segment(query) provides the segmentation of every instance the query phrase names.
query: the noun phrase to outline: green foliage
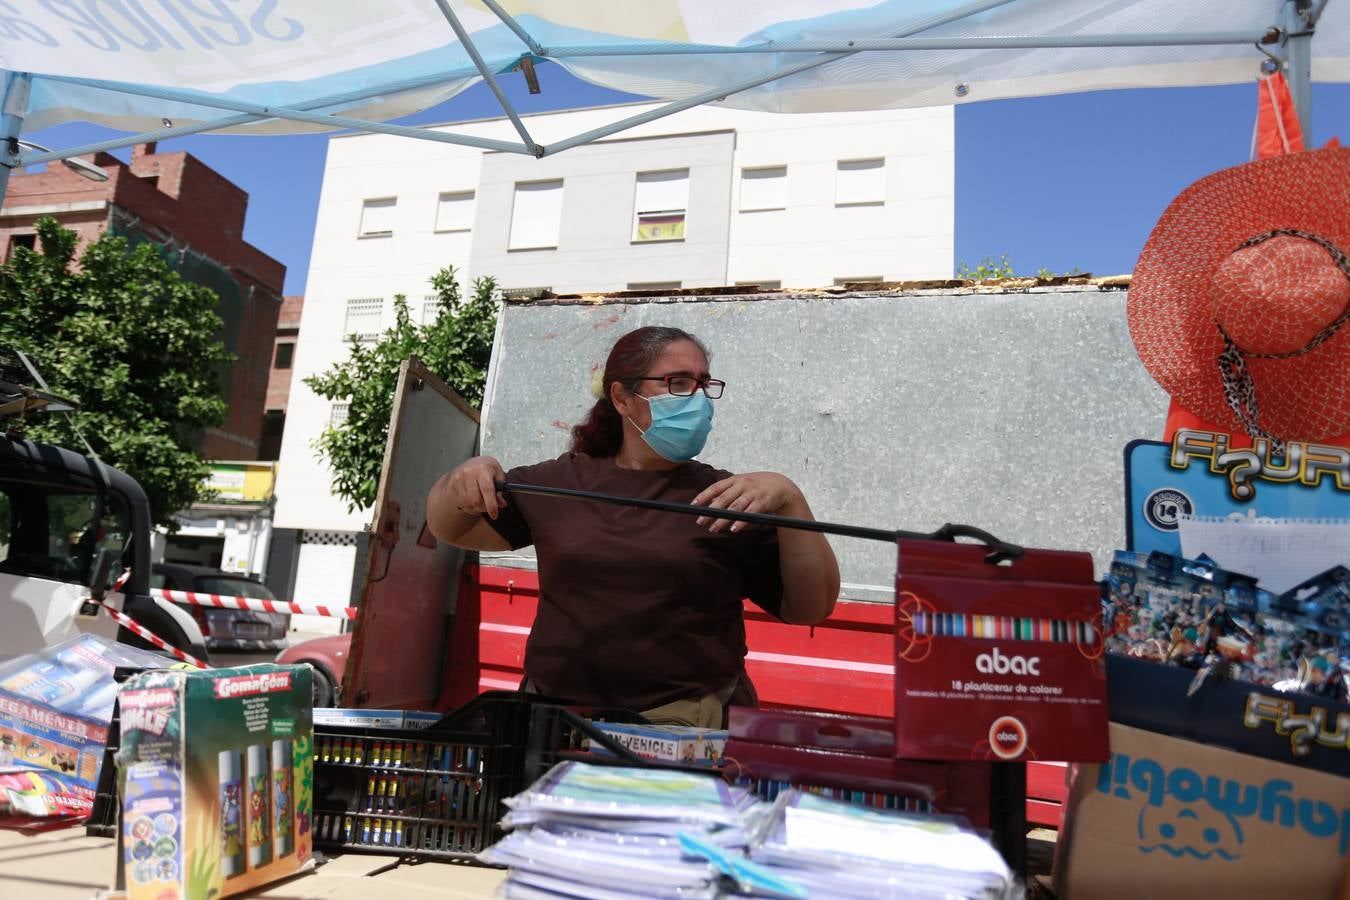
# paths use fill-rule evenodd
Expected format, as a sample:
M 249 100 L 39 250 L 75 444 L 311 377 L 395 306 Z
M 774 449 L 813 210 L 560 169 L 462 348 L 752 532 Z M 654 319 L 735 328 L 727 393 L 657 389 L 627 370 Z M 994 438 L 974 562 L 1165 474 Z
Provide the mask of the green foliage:
M 194 443 L 203 429 L 223 423 L 227 407 L 217 387 L 216 369 L 233 358 L 218 338 L 223 323 L 215 311 L 217 297 L 211 290 L 185 281 L 167 265 L 152 242 L 131 247 L 126 239 L 106 233 L 84 250 L 75 266 L 77 235 L 49 217 L 37 221 L 40 253 L 19 248 L 0 269 L 0 345 L 14 346 L 29 355 L 53 391 L 81 402 L 74 421 L 101 459 L 133 476 L 147 493 L 154 522 L 173 528 L 172 515 L 202 498 L 208 469 Z M 27 429 L 28 438 L 80 450 L 84 446 L 67 417 L 51 416 Z
M 1015 277 L 1014 270 L 1008 255 L 1004 253 L 997 262 L 991 257 L 984 257 L 974 269 L 970 268 L 964 261 L 959 261 L 956 273 L 956 278 L 979 281 L 992 280 Z
M 334 472 L 333 489 L 353 511 L 371 506 L 375 502 L 399 369 L 403 361 L 413 355 L 472 405 L 481 406 L 497 316 L 496 285 L 493 278 L 476 279 L 471 297 L 462 298 L 454 267 L 445 267 L 430 279 L 439 301 L 439 316 L 429 325 L 412 324 L 405 296 L 395 295 L 395 322 L 375 343 L 364 344 L 355 335 L 350 338 L 348 359 L 304 381 L 321 398 L 350 403 L 345 423 L 326 429 L 313 444 Z

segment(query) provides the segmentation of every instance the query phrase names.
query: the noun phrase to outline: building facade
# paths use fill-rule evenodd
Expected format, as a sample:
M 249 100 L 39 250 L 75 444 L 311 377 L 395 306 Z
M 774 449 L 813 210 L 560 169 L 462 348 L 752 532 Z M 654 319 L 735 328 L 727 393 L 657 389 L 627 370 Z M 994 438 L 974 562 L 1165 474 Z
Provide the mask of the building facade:
M 415 322 L 434 314 L 428 277 L 446 265 L 456 266 L 466 291 L 475 277 L 492 276 L 504 291 L 576 293 L 755 285 L 768 289 L 950 277 L 954 248 L 954 118 L 952 108 L 787 115 L 698 107 L 544 159 L 383 135 L 341 136 L 329 144 L 278 474 L 276 529 L 299 534 L 295 592 L 307 599 L 330 602 L 350 596 L 353 582 L 335 580 L 333 565 L 357 568 L 370 510 L 349 511 L 330 491 L 331 473 L 314 459 L 313 440 L 345 415 L 345 406 L 318 398 L 301 380 L 346 358 L 348 335 L 372 339 L 393 322 L 393 296 L 405 295 Z M 526 124 L 537 141 L 545 145 L 650 107 L 637 104 L 527 116 Z M 509 121 L 495 119 L 452 125 L 454 132 L 506 139 L 515 138 Z
M 160 154 L 154 143 L 135 146 L 130 165 L 105 152 L 88 158 L 109 176 L 106 182 L 93 182 L 56 163 L 39 172 L 12 174 L 0 213 L 0 246 L 7 260 L 17 247 L 36 247 L 35 221 L 48 215 L 78 234 L 82 246 L 108 231 L 134 241 L 151 240 L 171 251 L 165 256 L 184 279 L 212 288 L 220 298 L 216 310 L 224 322 L 220 338 L 236 359 L 219 371 L 220 388 L 228 406 L 226 422 L 202 435 L 202 452 L 210 459 L 243 460 L 257 459 L 263 432 L 264 408 L 286 267 L 242 239 L 249 195 L 224 177 L 186 152 Z

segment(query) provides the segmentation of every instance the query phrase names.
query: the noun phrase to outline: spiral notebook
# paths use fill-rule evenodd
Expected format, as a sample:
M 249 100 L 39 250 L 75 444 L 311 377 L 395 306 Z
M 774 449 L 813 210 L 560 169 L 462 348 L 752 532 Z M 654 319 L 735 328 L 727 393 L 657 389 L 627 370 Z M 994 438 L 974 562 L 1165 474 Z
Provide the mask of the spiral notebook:
M 1350 565 L 1350 519 L 1246 518 L 1234 515 L 1226 517 L 1181 517 L 1179 521 L 1182 555 L 1191 560 L 1205 553 L 1222 568 L 1256 577 L 1259 586 L 1278 595 L 1337 565 Z

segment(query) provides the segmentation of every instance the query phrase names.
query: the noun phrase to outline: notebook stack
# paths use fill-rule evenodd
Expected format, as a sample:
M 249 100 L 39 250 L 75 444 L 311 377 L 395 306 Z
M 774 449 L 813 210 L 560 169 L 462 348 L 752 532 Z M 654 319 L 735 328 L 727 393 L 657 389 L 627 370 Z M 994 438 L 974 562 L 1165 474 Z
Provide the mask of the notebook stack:
M 748 858 L 786 883 L 802 887 L 802 897 L 880 900 L 894 898 L 977 898 L 981 900 L 1006 900 L 1019 894 L 1020 888 L 1001 856 L 985 839 L 950 817 L 869 809 L 794 790 L 781 793 L 755 826 Z
M 484 862 L 511 867 L 505 897 L 551 900 L 558 897 L 609 898 L 649 897 L 694 899 L 718 897 L 718 871 L 706 860 L 683 856 L 679 836 L 681 832 L 706 844 L 740 855 L 748 842 L 741 811 L 754 802 L 745 791 L 729 786 L 716 777 L 662 770 L 604 766 L 568 761 L 559 764 L 526 791 L 506 801 L 509 811 L 502 824 L 508 836 L 479 855 Z

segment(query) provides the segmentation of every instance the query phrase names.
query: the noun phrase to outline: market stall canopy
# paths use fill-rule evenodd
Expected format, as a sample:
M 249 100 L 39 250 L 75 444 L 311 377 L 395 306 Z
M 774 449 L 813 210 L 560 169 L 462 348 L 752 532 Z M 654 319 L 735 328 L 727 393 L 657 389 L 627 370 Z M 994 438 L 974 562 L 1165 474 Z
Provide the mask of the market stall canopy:
M 1319 0 L 1053 0 L 781 0 L 746 4 L 718 0 L 383 0 L 379 4 L 344 0 L 12 0 L 0 9 L 0 59 L 8 79 L 3 137 L 72 120 L 86 120 L 139 134 L 97 149 L 203 131 L 276 133 L 343 128 L 383 131 L 543 156 L 702 102 L 782 113 L 914 107 L 1098 89 L 1231 83 L 1253 79 L 1265 55 L 1287 58 L 1296 86 L 1300 70 L 1321 81 L 1350 81 L 1350 4 Z M 496 85 L 496 76 L 541 60 L 556 61 L 582 80 L 675 103 L 545 147 L 535 143 Z M 488 81 L 520 133 L 520 143 L 378 124 L 440 103 L 482 79 Z M 47 153 L 9 153 L 0 164 L 32 164 L 96 148 L 92 145 Z

